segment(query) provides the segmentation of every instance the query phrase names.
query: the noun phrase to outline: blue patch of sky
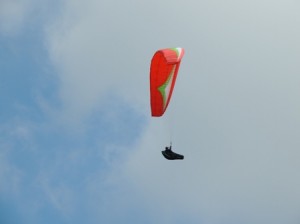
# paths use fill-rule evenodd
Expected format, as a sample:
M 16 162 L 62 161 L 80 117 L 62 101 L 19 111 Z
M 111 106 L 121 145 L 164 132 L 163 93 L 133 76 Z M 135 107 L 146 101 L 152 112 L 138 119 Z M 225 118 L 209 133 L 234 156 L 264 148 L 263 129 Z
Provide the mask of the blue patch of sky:
M 1 141 L 9 142 L 12 149 L 7 155 L 7 162 L 22 171 L 21 186 L 21 193 L 16 197 L 13 192 L 7 194 L 8 200 L 1 200 L 0 212 L 7 215 L 1 217 L 7 223 L 69 223 L 67 219 L 51 204 L 37 181 L 40 172 L 46 172 L 50 187 L 67 186 L 78 195 L 78 202 L 87 205 L 83 198 L 89 194 L 85 190 L 85 180 L 100 170 L 110 169 L 109 165 L 101 155 L 101 151 L 108 143 L 116 146 L 133 145 L 145 124 L 145 118 L 118 97 L 113 97 L 91 116 L 88 122 L 87 132 L 78 139 L 73 136 L 55 128 L 49 129 L 33 125 L 33 135 L 29 139 L 16 136 L 8 132 L 2 131 Z M 13 126 L 19 122 L 27 124 L 47 124 L 47 118 L 37 103 L 36 96 L 37 91 L 53 103 L 59 102 L 55 97 L 56 80 L 54 75 L 50 78 L 53 70 L 47 60 L 47 55 L 39 35 L 31 33 L 26 33 L 21 36 L 10 39 L 1 38 L 0 73 L 0 100 L 1 108 L 0 125 Z M 41 204 L 38 213 L 29 214 L 24 211 L 24 206 L 34 206 L 35 203 Z M 74 150 L 78 150 L 81 161 L 74 163 L 68 161 Z M 71 219 L 73 223 L 83 223 L 75 220 L 88 219 L 84 214 L 76 214 Z M 88 209 L 80 208 L 85 214 L 89 213 Z M 114 125 L 106 118 L 112 117 Z M 97 215 L 92 215 L 89 223 L 93 223 L 93 217 Z M 117 152 L 112 152 L 117 157 L 119 156 Z M 119 152 L 123 155 L 127 152 Z
M 131 152 L 130 148 L 135 142 L 145 126 L 146 119 L 118 96 L 111 97 L 96 111 L 90 117 L 87 124 L 87 130 L 83 136 L 76 138 L 57 128 L 44 128 L 43 125 L 47 125 L 47 116 L 40 107 L 37 101 L 37 95 L 40 95 L 54 106 L 59 106 L 59 101 L 56 96 L 58 88 L 58 81 L 55 75 L 55 71 L 48 59 L 47 51 L 44 46 L 43 32 L 38 22 L 29 29 L 24 29 L 20 35 L 7 37 L 0 35 L 0 128 L 0 142 L 8 142 L 11 149 L 6 155 L 7 162 L 22 172 L 20 194 L 15 195 L 13 191 L 0 195 L 0 223 L 4 222 L 10 224 L 19 223 L 68 223 L 65 217 L 50 203 L 38 181 L 39 174 L 44 172 L 48 179 L 50 187 L 67 186 L 78 195 L 78 202 L 82 202 L 81 210 L 86 214 L 90 213 L 89 209 L 82 207 L 88 204 L 83 199 L 89 192 L 83 191 L 86 179 L 100 170 L 106 170 L 110 168 L 101 152 L 107 145 L 126 146 L 129 150 L 128 152 L 113 151 L 111 155 L 117 158 Z M 11 134 L 8 130 L 19 122 L 31 127 L 32 136 L 25 138 Z M 23 207 L 34 206 L 40 204 L 38 213 L 27 214 Z M 72 223 L 83 223 L 84 215 L 76 214 L 72 219 Z M 74 163 L 70 161 L 70 155 L 76 150 L 81 160 Z M 123 217 L 123 218 L 134 221 L 134 216 Z M 88 222 L 93 223 L 93 215 Z M 113 219 L 111 216 L 106 218 Z M 111 123 L 108 118 L 112 119 Z
M 84 222 L 92 224 L 96 223 L 100 220 L 112 223 L 131 223 L 138 220 L 144 223 L 152 223 L 151 221 L 147 222 L 145 218 L 151 220 L 151 215 L 148 217 L 136 214 L 142 214 L 143 207 L 137 209 L 140 211 L 132 210 L 121 211 L 117 200 L 107 207 L 108 211 L 99 215 L 89 207 L 89 201 L 91 197 L 87 187 L 87 181 L 91 178 L 101 178 L 97 173 L 103 171 L 105 180 L 105 171 L 110 169 L 109 165 L 101 158 L 101 146 L 111 143 L 118 145 L 129 144 L 133 144 L 143 127 L 143 118 L 121 100 L 115 99 L 106 105 L 104 109 L 99 111 L 92 116 L 90 121 L 91 125 L 85 136 L 81 139 L 71 139 L 71 137 L 62 133 L 58 142 L 53 139 L 54 133 L 46 136 L 54 140 L 55 142 L 49 146 L 39 139 L 37 140 L 38 152 L 35 151 L 31 152 L 27 150 L 20 154 L 16 152 L 10 155 L 11 162 L 24 172 L 24 177 L 22 181 L 22 191 L 20 197 L 11 197 L 15 200 L 10 207 L 19 217 L 32 223 L 80 223 Z M 64 185 L 70 190 L 75 193 L 75 207 L 81 212 L 71 214 L 70 217 L 66 217 L 51 204 L 37 181 L 39 171 L 44 171 L 47 176 L 49 186 L 54 189 Z M 116 192 L 123 191 L 126 193 L 135 194 L 127 189 L 123 189 L 126 184 L 117 186 L 103 183 L 102 189 L 103 193 L 103 204 L 100 206 L 104 206 Z M 105 123 L 104 118 L 111 110 L 114 110 L 116 121 L 122 128 L 118 129 L 112 128 L 109 123 Z M 38 212 L 33 215 L 24 213 L 22 206 L 34 204 L 37 202 L 41 204 Z M 69 161 L 69 155 L 78 148 L 82 162 L 73 163 Z M 120 214 L 115 217 L 114 212 L 116 208 Z M 45 132 L 38 134 L 45 138 Z M 129 152 L 118 152 L 123 155 Z M 101 131 L 105 128 L 105 132 Z
M 24 106 L 31 109 L 30 113 L 26 114 L 37 118 L 38 116 L 37 112 L 36 95 L 38 91 L 44 91 L 49 94 L 49 88 L 54 86 L 55 80 L 48 77 L 51 76 L 51 67 L 49 63 L 46 51 L 43 44 L 42 31 L 37 29 L 30 29 L 20 35 L 9 37 L 0 36 L 0 108 L 1 106 L 0 115 L 0 123 L 23 112 L 21 108 Z M 42 81 L 47 81 L 47 84 L 46 84 Z
M 0 203 L 0 223 L 7 224 L 25 224 L 21 218 L 21 214 L 20 213 L 16 208 L 15 204 L 10 201 L 12 200 L 9 200 L 1 198 Z
M 36 180 L 39 172 L 43 169 L 44 153 L 51 149 L 41 141 L 38 137 L 50 134 L 46 132 L 40 133 L 41 130 L 33 130 L 34 137 L 29 139 L 18 136 L 10 132 L 17 123 L 27 124 L 43 122 L 47 119 L 40 108 L 37 102 L 37 94 L 41 94 L 48 99 L 54 96 L 56 80 L 52 74 L 53 70 L 48 60 L 47 54 L 43 44 L 42 31 L 35 27 L 24 32 L 19 35 L 13 36 L 0 36 L 0 120 L 1 134 L 0 141 L 10 148 L 6 155 L 7 163 L 21 171 L 20 193 L 10 192 L 6 191 L 0 195 L 0 223 L 13 224 L 27 223 L 34 218 L 24 212 L 26 206 L 30 206 L 33 201 L 39 201 L 38 197 L 43 198 L 43 193 L 36 185 Z M 38 222 L 39 217 L 36 223 L 59 223 L 60 215 L 56 210 L 47 205 L 39 218 L 44 222 Z M 53 156 L 48 158 L 48 163 L 51 163 Z M 52 139 L 56 136 L 46 136 Z M 7 179 L 12 178 L 8 174 Z
M 101 107 L 92 114 L 89 121 L 89 129 L 88 136 L 97 141 L 100 139 L 105 139 L 106 143 L 108 141 L 114 143 L 124 145 L 129 145 L 133 143 L 140 135 L 146 123 L 146 119 L 144 115 L 137 112 L 129 103 L 125 101 L 120 97 L 112 95 L 101 105 Z
M 15 127 L 24 125 L 32 128 L 31 124 L 41 122 L 46 119 L 37 101 L 37 95 L 42 94 L 49 99 L 52 93 L 49 90 L 54 88 L 56 80 L 51 74 L 53 70 L 49 62 L 43 40 L 43 31 L 39 23 L 30 22 L 27 30 L 24 27 L 19 35 L 5 36 L 0 36 L 0 112 L 1 142 L 10 142 L 10 146 L 14 149 L 8 157 L 9 161 L 24 170 L 29 174 L 34 174 L 37 155 L 30 148 L 34 146 L 35 139 L 30 137 L 30 139 L 20 137 L 16 134 L 11 132 Z

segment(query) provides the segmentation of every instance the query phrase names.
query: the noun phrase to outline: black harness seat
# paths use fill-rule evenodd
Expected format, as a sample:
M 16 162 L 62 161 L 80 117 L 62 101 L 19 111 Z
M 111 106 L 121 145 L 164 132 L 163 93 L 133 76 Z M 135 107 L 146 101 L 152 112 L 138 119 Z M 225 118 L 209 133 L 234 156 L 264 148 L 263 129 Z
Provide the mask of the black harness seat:
M 166 159 L 171 160 L 183 160 L 184 158 L 184 156 L 180 154 L 178 154 L 172 151 L 170 148 L 166 147 L 166 150 L 162 151 L 162 154 Z

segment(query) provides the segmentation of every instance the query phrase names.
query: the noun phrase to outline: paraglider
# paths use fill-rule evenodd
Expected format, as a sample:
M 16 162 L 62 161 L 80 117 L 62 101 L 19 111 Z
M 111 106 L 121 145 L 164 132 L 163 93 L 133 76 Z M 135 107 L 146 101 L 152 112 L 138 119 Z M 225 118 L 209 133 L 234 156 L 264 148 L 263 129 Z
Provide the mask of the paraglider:
M 158 50 L 154 55 L 151 61 L 150 72 L 150 95 L 151 115 L 154 117 L 158 117 L 163 116 L 170 102 L 176 81 L 177 76 L 182 58 L 184 54 L 184 48 L 168 48 Z M 179 159 L 183 159 L 183 156 L 173 152 L 171 149 L 172 146 L 166 148 L 166 150 L 162 151 L 162 153 L 166 159 L 173 160 Z
M 171 147 L 165 147 L 165 149 L 166 150 L 162 151 L 162 154 L 166 159 L 171 160 L 183 160 L 184 158 L 184 156 L 176 153 L 172 151 L 172 145 L 169 146 Z

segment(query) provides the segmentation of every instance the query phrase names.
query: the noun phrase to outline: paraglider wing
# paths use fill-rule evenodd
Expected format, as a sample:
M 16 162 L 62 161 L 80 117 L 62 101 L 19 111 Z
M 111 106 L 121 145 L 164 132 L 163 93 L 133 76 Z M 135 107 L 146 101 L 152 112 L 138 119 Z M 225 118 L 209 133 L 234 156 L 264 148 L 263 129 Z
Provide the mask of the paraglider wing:
M 167 49 L 162 49 L 157 51 L 154 55 L 151 62 L 150 73 L 150 96 L 151 112 L 152 116 L 157 117 L 162 116 L 166 110 L 169 104 L 175 84 L 181 60 L 184 54 L 184 48 L 169 48 Z

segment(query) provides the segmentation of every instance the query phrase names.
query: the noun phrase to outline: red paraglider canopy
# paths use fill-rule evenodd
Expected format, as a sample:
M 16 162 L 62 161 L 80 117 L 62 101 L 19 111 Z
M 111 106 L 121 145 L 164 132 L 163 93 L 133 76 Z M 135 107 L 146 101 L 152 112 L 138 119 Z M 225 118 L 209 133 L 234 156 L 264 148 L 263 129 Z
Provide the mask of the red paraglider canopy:
M 181 60 L 184 54 L 184 48 L 169 48 L 167 49 L 162 49 L 157 51 L 154 55 L 151 62 L 150 73 L 150 94 L 151 112 L 152 116 L 157 117 L 162 116 L 166 110 L 169 104 L 175 84 Z

